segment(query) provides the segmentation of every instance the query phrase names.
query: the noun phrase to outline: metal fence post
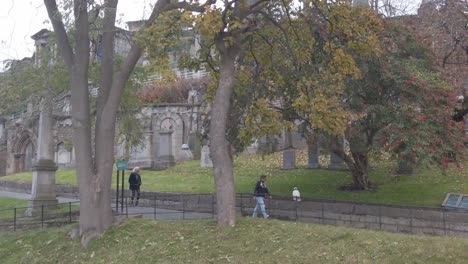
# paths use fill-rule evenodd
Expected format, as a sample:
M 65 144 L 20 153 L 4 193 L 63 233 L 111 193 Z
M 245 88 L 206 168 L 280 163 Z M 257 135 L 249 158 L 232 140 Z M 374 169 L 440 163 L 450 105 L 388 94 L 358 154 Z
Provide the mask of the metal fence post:
M 211 206 L 211 210 L 212 218 L 214 218 L 214 194 L 210 195 L 212 196 Z
M 117 170 L 117 176 L 116 191 L 116 213 L 118 213 L 119 205 L 119 184 L 120 176 L 120 172 L 121 171 Z
M 381 211 L 381 207 L 380 204 L 378 208 L 379 208 L 378 212 L 379 210 L 379 230 L 382 230 L 382 216 Z
M 128 218 L 128 197 L 125 196 L 125 206 L 126 214 L 126 218 Z M 124 201 L 122 198 L 122 206 L 123 208 L 123 203 Z
M 324 214 L 324 205 L 322 201 L 321 206 L 321 221 L 323 225 L 325 221 Z
M 14 231 L 16 231 L 16 216 L 17 218 L 16 206 L 14 209 Z
M 183 215 L 182 219 L 185 220 L 185 202 L 184 195 L 181 196 L 182 202 L 182 217 Z
M 297 223 L 298 219 L 298 201 L 297 200 L 294 202 L 295 206 L 295 220 Z
M 155 221 L 157 218 L 157 211 L 156 207 L 157 199 L 156 200 L 157 196 L 155 194 L 153 200 L 154 214 L 154 216 L 153 217 Z
M 445 235 L 447 235 L 446 220 L 446 212 L 444 211 L 442 211 L 443 220 L 444 234 Z
M 121 192 L 122 190 L 121 197 L 122 197 L 121 212 L 123 213 L 124 206 L 123 202 L 124 204 L 124 198 L 125 196 L 125 201 L 127 204 L 127 198 L 124 193 L 124 184 L 125 172 L 126 171 L 122 170 L 121 181 L 122 179 L 121 184 L 122 182 L 121 187 Z
M 242 217 L 243 215 L 243 195 L 241 192 L 240 197 L 240 213 Z
M 71 202 L 69 202 L 69 223 L 72 223 L 72 215 Z
M 414 210 L 410 209 L 410 233 L 413 233 L 413 211 Z
M 43 228 L 44 224 L 44 205 L 41 205 L 41 228 Z

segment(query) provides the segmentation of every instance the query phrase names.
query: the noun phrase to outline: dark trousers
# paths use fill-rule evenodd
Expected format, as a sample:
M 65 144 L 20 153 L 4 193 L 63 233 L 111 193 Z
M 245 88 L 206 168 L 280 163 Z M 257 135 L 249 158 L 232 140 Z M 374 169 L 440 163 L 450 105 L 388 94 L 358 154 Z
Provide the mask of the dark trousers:
M 139 200 L 140 196 L 140 188 L 134 187 L 136 188 L 132 188 L 131 190 L 132 192 L 131 201 L 132 205 L 135 197 L 136 195 L 136 201 L 135 205 L 138 205 Z

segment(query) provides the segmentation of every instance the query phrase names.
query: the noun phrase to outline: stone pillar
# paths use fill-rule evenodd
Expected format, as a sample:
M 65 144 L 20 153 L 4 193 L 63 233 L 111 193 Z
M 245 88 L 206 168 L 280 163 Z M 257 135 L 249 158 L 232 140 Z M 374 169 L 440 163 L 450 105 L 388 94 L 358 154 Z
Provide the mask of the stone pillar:
M 159 155 L 156 161 L 156 168 L 161 169 L 165 169 L 171 167 L 175 165 L 175 160 L 172 151 L 172 131 L 163 131 L 158 133 L 160 137 L 159 144 Z
M 41 214 L 43 204 L 44 206 L 44 210 L 50 210 L 55 209 L 58 202 L 56 196 L 55 174 L 57 169 L 56 164 L 51 160 L 43 160 L 38 161 L 33 167 L 32 180 L 32 188 L 31 199 L 29 203 L 30 208 L 28 208 L 26 214 L 30 216 L 37 215 Z
M 283 151 L 283 160 L 282 169 L 284 170 L 295 169 L 296 167 L 296 153 L 295 149 L 287 149 Z
M 210 155 L 210 150 L 208 145 L 204 145 L 201 150 L 201 155 L 200 166 L 203 168 L 212 168 L 213 166 L 213 164 Z
M 193 155 L 193 159 L 197 159 L 196 160 L 200 159 L 201 151 L 201 137 L 199 133 L 195 132 L 191 132 L 189 135 L 188 145 Z
M 31 207 L 26 213 L 29 215 L 35 215 L 41 213 L 43 205 L 47 205 L 44 210 L 54 209 L 54 205 L 58 203 L 56 196 L 55 174 L 57 167 L 53 160 L 52 141 L 52 129 L 53 125 L 51 104 L 47 105 L 47 102 L 44 102 L 44 107 L 40 113 L 39 126 L 38 131 L 39 129 L 37 144 L 38 148 L 37 149 L 36 157 L 37 162 L 33 165 L 32 186 L 30 205 Z
M 345 164 L 343 159 L 339 156 L 333 153 L 335 152 L 331 151 L 330 152 L 330 164 L 328 168 L 332 170 L 344 170 L 348 169 L 346 164 Z M 332 144 L 336 144 L 339 148 L 344 148 L 344 143 L 342 138 L 332 137 Z
M 313 142 L 315 143 L 309 143 L 308 148 L 308 164 L 307 168 L 310 169 L 318 169 L 320 168 L 319 161 L 319 149 L 318 142 Z

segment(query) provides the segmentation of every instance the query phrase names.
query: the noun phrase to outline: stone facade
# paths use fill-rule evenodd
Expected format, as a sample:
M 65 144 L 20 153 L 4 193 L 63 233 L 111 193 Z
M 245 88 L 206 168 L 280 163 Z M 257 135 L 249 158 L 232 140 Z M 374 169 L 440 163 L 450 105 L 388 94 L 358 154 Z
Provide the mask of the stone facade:
M 190 94 L 187 103 L 173 104 L 164 104 L 143 108 L 138 117 L 144 129 L 143 146 L 130 154 L 129 167 L 138 166 L 149 169 L 159 169 L 174 165 L 176 161 L 187 158 L 187 150 L 181 152 L 182 144 L 195 145 L 189 141 L 189 134 L 196 135 L 200 129 L 202 119 L 201 114 L 205 111 L 205 107 L 200 104 L 201 100 L 194 89 Z M 7 117 L 0 117 L 0 175 L 6 175 L 32 170 L 37 158 L 39 114 L 33 111 L 32 105 L 22 111 Z M 66 93 L 55 98 L 54 110 L 53 139 L 54 160 L 59 168 L 75 168 L 75 156 L 72 136 L 73 132 L 71 114 L 70 93 Z M 129 22 L 129 30 L 118 29 L 114 48 L 117 55 L 125 56 L 130 47 L 127 36 L 131 36 L 141 22 Z M 31 36 L 35 41 L 35 54 L 30 62 L 34 65 L 39 65 L 39 50 L 49 47 L 51 31 L 44 29 Z M 197 72 L 174 70 L 180 79 L 199 79 L 207 76 L 207 72 L 203 70 Z M 102 53 L 98 45 L 92 47 L 91 59 L 96 62 L 100 61 Z M 124 144 L 117 144 L 114 150 L 115 157 L 119 159 L 124 157 Z M 189 49 L 196 53 L 198 41 L 189 41 L 197 37 L 192 34 L 188 34 L 184 39 L 189 43 L 194 43 Z M 96 97 L 98 93 L 98 87 L 89 87 L 89 96 Z M 159 76 L 150 76 L 143 85 L 148 85 Z M 145 58 L 141 58 L 140 63 L 145 64 Z M 177 60 L 174 56 L 170 58 Z
M 139 116 L 143 126 L 144 132 L 143 146 L 130 154 L 129 167 L 139 166 L 146 169 L 160 169 L 168 167 L 159 163 L 162 157 L 174 157 L 168 164 L 173 165 L 177 161 L 186 159 L 186 155 L 183 155 L 182 145 L 188 144 L 190 133 L 196 133 L 200 130 L 202 119 L 202 114 L 205 110 L 205 106 L 180 103 L 182 104 L 164 104 L 144 108 Z M 0 175 L 5 175 L 27 171 L 31 171 L 35 160 L 37 148 L 37 123 L 38 117 L 32 117 L 30 113 L 25 113 L 23 118 L 19 117 L 13 118 L 0 124 L 2 134 L 0 136 Z M 72 135 L 72 122 L 68 111 L 62 111 L 69 109 L 69 103 L 68 96 L 64 96 L 55 104 L 61 107 L 56 107 L 54 115 L 55 120 L 53 131 L 55 162 L 59 168 L 73 168 L 75 164 L 75 158 Z M 116 144 L 115 149 L 115 158 L 124 158 L 124 144 Z M 167 149 L 163 154 L 161 149 L 163 145 Z M 28 123 L 22 120 L 29 120 Z M 191 126 L 192 130 L 188 131 Z

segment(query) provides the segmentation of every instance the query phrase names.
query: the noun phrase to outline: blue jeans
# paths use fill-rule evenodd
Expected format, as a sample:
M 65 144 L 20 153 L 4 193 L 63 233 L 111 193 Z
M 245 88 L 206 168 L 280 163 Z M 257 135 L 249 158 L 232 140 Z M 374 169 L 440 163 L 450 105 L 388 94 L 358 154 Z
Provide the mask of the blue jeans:
M 256 197 L 256 205 L 253 212 L 253 217 L 256 218 L 257 216 L 257 212 L 260 207 L 262 214 L 264 218 L 267 218 L 268 216 L 265 210 L 265 208 L 264 197 Z

